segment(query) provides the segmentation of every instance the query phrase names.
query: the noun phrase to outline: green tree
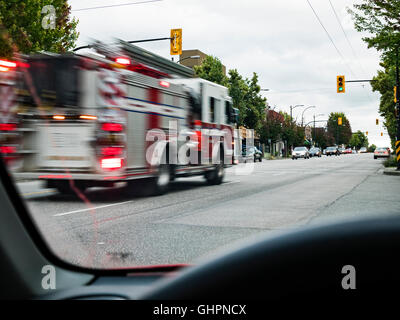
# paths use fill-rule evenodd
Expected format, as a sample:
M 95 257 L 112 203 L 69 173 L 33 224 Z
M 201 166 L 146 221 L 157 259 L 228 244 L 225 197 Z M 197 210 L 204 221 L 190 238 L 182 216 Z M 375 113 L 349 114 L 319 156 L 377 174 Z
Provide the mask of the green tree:
M 367 151 L 370 152 L 374 152 L 376 148 L 377 148 L 375 144 L 373 144 L 369 146 Z
M 245 108 L 245 113 L 243 121 L 244 125 L 248 128 L 254 129 L 257 133 L 261 129 L 262 123 L 266 115 L 265 111 L 267 100 L 259 94 L 261 89 L 258 83 L 258 75 L 254 72 L 251 79 L 246 79 L 246 81 L 248 88 L 244 98 L 246 104 Z
M 204 60 L 201 65 L 194 67 L 195 74 L 199 77 L 212 82 L 225 86 L 228 84 L 228 80 L 224 73 L 223 66 L 221 62 L 217 57 L 211 56 L 207 56 Z
M 377 91 L 381 94 L 379 110 L 380 115 L 385 119 L 383 125 L 386 127 L 391 140 L 392 147 L 394 148 L 396 139 L 397 123 L 395 115 L 395 106 L 394 99 L 393 88 L 395 81 L 395 68 L 388 63 L 381 63 L 381 66 L 385 69 L 378 71 L 378 74 L 374 77 L 374 81 L 371 83 L 373 91 Z
M 247 105 L 246 100 L 246 96 L 249 89 L 247 85 L 246 80 L 240 75 L 236 69 L 233 69 L 228 72 L 229 75 L 228 80 L 229 95 L 232 97 L 233 102 L 233 106 L 239 110 L 239 125 L 244 127 L 244 120 L 246 117 L 246 109 Z
M 367 43 L 369 48 L 373 47 L 374 48 L 381 52 L 385 60 L 388 59 L 393 61 L 394 56 L 393 51 L 400 43 L 400 0 L 363 0 L 362 2 L 353 6 L 353 9 L 348 8 L 348 12 L 351 14 L 354 21 L 355 29 L 360 32 L 364 32 L 369 35 L 362 39 Z
M 379 71 L 372 84 L 373 90 L 381 93 L 379 112 L 385 119 L 384 124 L 387 128 L 393 147 L 395 142 L 396 130 L 395 107 L 393 99 L 393 88 L 395 85 L 394 69 L 396 57 L 396 52 L 399 48 L 400 44 L 400 0 L 363 0 L 362 2 L 353 6 L 353 9 L 347 9 L 352 16 L 356 30 L 368 34 L 363 40 L 367 43 L 369 48 L 374 48 L 381 53 L 383 71 Z
M 329 116 L 327 127 L 328 129 L 328 133 L 333 136 L 337 145 L 343 144 L 347 145 L 349 142 L 351 138 L 352 134 L 350 123 L 344 113 L 338 112 L 332 112 Z M 341 117 L 342 119 L 342 124 L 340 127 L 338 124 L 338 118 Z
M 79 34 L 76 30 L 78 20 L 70 18 L 71 9 L 66 0 L 25 0 L 21 1 L 15 0 L 0 0 L 0 56 L 10 58 L 16 52 L 27 54 L 42 51 L 47 51 L 60 53 L 65 52 L 74 47 Z M 42 21 L 48 21 L 46 15 L 50 12 L 42 13 L 42 8 L 48 5 L 52 5 L 55 10 L 55 27 L 45 29 L 42 25 Z
M 362 132 L 359 129 L 357 132 L 353 133 L 351 138 L 349 142 L 349 144 L 351 147 L 355 147 L 356 149 L 360 149 L 361 147 L 365 147 L 367 148 L 369 143 L 368 140 L 367 136 Z

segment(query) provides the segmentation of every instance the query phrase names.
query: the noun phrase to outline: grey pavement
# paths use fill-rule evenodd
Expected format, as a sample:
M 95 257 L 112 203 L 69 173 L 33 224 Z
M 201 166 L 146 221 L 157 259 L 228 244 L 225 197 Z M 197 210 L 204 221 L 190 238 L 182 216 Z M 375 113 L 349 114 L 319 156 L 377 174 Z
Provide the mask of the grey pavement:
M 67 261 L 90 267 L 127 267 L 160 264 L 193 263 L 200 257 L 228 247 L 235 243 L 266 235 L 272 235 L 305 226 L 338 221 L 346 219 L 363 218 L 373 215 L 399 214 L 400 200 L 397 195 L 400 184 L 400 177 L 384 175 L 381 160 L 374 160 L 371 154 L 354 154 L 337 157 L 327 157 L 295 160 L 267 161 L 255 164 L 252 174 L 243 174 L 241 167 L 233 167 L 227 170 L 225 181 L 221 186 L 208 186 L 202 177 L 182 178 L 172 183 L 170 192 L 164 196 L 144 198 L 124 195 L 122 186 L 111 189 L 94 189 L 85 194 L 86 199 L 58 194 L 54 189 L 44 189 L 44 185 L 37 181 L 21 182 L 18 186 L 36 223 L 53 251 Z

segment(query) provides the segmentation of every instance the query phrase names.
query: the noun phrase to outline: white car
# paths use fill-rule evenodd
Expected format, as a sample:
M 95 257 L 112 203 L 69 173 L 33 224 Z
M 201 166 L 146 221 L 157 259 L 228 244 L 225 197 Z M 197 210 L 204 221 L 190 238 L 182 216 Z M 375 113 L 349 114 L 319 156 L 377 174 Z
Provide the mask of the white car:
M 293 160 L 300 158 L 308 159 L 310 158 L 309 151 L 307 148 L 308 147 L 296 147 L 293 151 L 292 156 L 292 160 Z

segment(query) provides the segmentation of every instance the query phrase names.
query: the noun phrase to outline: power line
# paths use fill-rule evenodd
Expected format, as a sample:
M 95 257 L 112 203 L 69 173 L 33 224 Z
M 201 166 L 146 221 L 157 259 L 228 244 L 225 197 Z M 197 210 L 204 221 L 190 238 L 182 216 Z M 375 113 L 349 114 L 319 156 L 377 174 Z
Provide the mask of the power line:
M 336 45 L 333 39 L 327 30 L 316 12 L 311 4 L 309 0 L 306 0 L 313 12 L 318 21 L 324 30 L 332 44 L 336 50 L 337 52 L 341 57 L 344 63 L 350 71 L 353 76 L 355 77 L 355 75 L 351 68 L 348 64 L 344 58 L 344 57 Z
M 144 1 L 134 2 L 121 4 L 111 5 L 100 6 L 94 7 L 90 7 L 78 9 L 74 9 L 70 11 L 76 12 L 79 11 L 83 11 L 99 9 L 109 8 L 114 7 L 127 6 L 141 4 L 157 2 L 164 1 L 162 0 L 148 0 Z
M 351 43 L 343 26 L 335 9 L 331 1 L 332 0 L 329 0 L 329 2 L 334 14 L 339 25 L 352 52 L 362 71 L 365 77 L 366 73 L 365 70 L 362 65 L 358 58 L 358 57 Z
M 366 75 L 366 74 L 365 70 L 352 45 L 342 24 L 336 11 L 331 1 L 332 0 L 329 0 L 330 5 L 332 9 L 338 23 L 342 31 L 349 46 L 350 47 L 354 57 L 358 64 L 365 77 Z M 368 97 L 371 102 L 373 102 L 370 92 L 367 88 L 368 92 Z

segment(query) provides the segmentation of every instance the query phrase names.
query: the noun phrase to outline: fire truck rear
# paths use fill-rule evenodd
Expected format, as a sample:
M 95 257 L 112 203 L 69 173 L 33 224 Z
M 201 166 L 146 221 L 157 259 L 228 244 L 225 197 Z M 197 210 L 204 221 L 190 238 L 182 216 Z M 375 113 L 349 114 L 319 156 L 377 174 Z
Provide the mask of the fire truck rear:
M 162 194 L 166 192 L 169 184 L 175 177 L 197 175 L 203 175 L 210 184 L 220 184 L 224 176 L 224 169 L 235 161 L 234 148 L 234 124 L 236 115 L 226 88 L 201 79 L 172 79 L 171 75 L 151 67 L 135 62 L 127 55 L 111 56 L 66 54 L 67 55 L 40 54 L 26 57 L 22 62 L 5 61 L 11 64 L 2 71 L 3 82 L 0 86 L 4 113 L 0 125 L 1 152 L 16 179 L 38 179 L 46 181 L 48 187 L 56 188 L 63 193 L 77 193 L 94 186 L 112 186 L 118 182 L 127 182 L 129 191 L 141 190 L 148 194 Z M 10 94 L 7 106 L 4 98 L 6 94 Z

